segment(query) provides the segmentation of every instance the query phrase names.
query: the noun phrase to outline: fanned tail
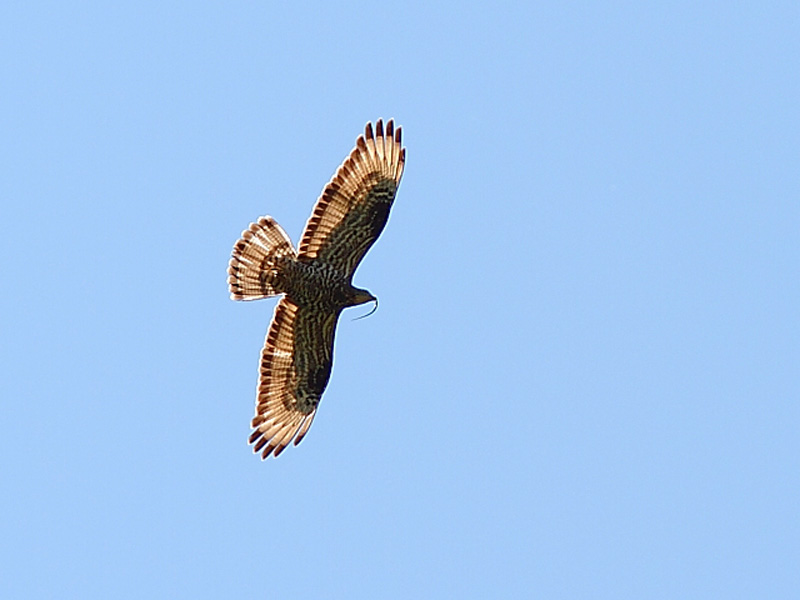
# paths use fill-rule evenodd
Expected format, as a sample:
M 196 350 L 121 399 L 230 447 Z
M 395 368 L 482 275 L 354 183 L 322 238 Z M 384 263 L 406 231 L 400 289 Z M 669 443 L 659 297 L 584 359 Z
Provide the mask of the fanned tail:
M 228 280 L 231 300 L 254 300 L 277 295 L 283 292 L 281 288 L 281 277 L 285 265 L 296 258 L 296 253 L 289 237 L 275 220 L 267 216 L 251 224 L 234 246 L 228 269 Z

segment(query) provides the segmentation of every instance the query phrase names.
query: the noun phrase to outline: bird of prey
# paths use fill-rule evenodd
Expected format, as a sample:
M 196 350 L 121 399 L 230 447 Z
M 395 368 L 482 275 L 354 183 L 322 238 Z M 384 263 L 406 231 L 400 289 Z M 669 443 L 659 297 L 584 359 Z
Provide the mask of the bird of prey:
M 249 442 L 264 460 L 271 454 L 277 457 L 292 441 L 298 445 L 310 428 L 332 369 L 334 335 L 338 319 L 344 308 L 377 300 L 369 291 L 352 286 L 353 274 L 363 257 L 384 229 L 404 168 L 405 150 L 401 145 L 401 128 L 378 120 L 374 130 L 369 122 L 355 147 L 323 190 L 307 223 L 297 251 L 286 233 L 273 218 L 266 216 L 251 224 L 234 246 L 228 269 L 229 290 L 232 300 L 252 300 L 283 295 L 276 307 L 261 354 L 255 413 Z

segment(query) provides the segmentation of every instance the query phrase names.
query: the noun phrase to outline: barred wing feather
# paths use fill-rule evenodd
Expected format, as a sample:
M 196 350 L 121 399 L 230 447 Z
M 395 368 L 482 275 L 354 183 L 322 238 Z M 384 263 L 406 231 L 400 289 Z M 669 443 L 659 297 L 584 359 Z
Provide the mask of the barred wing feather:
M 283 297 L 278 304 L 262 350 L 255 416 L 252 421 L 253 430 L 249 441 L 264 460 L 271 454 L 277 457 L 292 441 L 296 445 L 300 443 L 311 425 L 318 405 L 331 374 L 334 336 L 339 313 L 299 307 L 288 299 Z
M 307 224 L 299 246 L 298 255 L 301 259 L 318 259 L 334 267 L 347 277 L 351 278 L 360 261 L 383 230 L 402 175 L 405 161 L 405 149 L 401 147 L 401 128 L 395 129 L 393 121 L 388 121 L 384 132 L 383 121 L 378 119 L 374 135 L 371 123 L 366 125 L 364 134 L 357 139 L 356 146 L 327 185 L 319 199 Z

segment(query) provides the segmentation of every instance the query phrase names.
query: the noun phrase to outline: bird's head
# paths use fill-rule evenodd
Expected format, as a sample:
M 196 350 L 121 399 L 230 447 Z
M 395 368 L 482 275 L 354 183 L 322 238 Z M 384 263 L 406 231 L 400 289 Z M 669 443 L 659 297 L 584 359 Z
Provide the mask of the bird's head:
M 377 298 L 370 293 L 369 291 L 351 287 L 348 294 L 347 306 L 354 306 L 363 304 L 369 302 L 375 302 L 375 307 L 370 312 L 353 320 L 357 320 L 369 316 L 377 310 L 378 302 Z
M 377 302 L 377 298 L 372 295 L 369 291 L 353 287 L 348 292 L 348 306 L 354 306 L 374 301 Z

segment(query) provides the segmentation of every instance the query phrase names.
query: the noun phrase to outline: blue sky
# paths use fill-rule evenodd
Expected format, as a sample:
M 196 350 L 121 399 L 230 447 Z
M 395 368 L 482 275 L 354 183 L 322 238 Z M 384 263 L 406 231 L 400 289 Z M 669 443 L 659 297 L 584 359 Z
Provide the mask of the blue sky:
M 2 269 L 3 492 L 0 497 L 0 596 L 7 598 L 410 598 L 794 598 L 800 592 L 799 281 L 800 232 L 800 10 L 796 2 L 545 3 L 138 3 L 5 3 L 0 10 Z M 275 302 L 235 303 L 228 299 L 225 271 L 233 242 L 253 219 L 272 214 L 296 242 L 315 200 L 369 119 L 394 117 L 404 128 L 407 168 L 388 226 L 355 275 L 355 283 L 380 297 L 378 313 L 353 323 L 362 310 L 346 311 L 338 329 L 333 375 L 314 425 L 302 445 L 263 463 L 245 445 L 253 409 L 258 355 Z

